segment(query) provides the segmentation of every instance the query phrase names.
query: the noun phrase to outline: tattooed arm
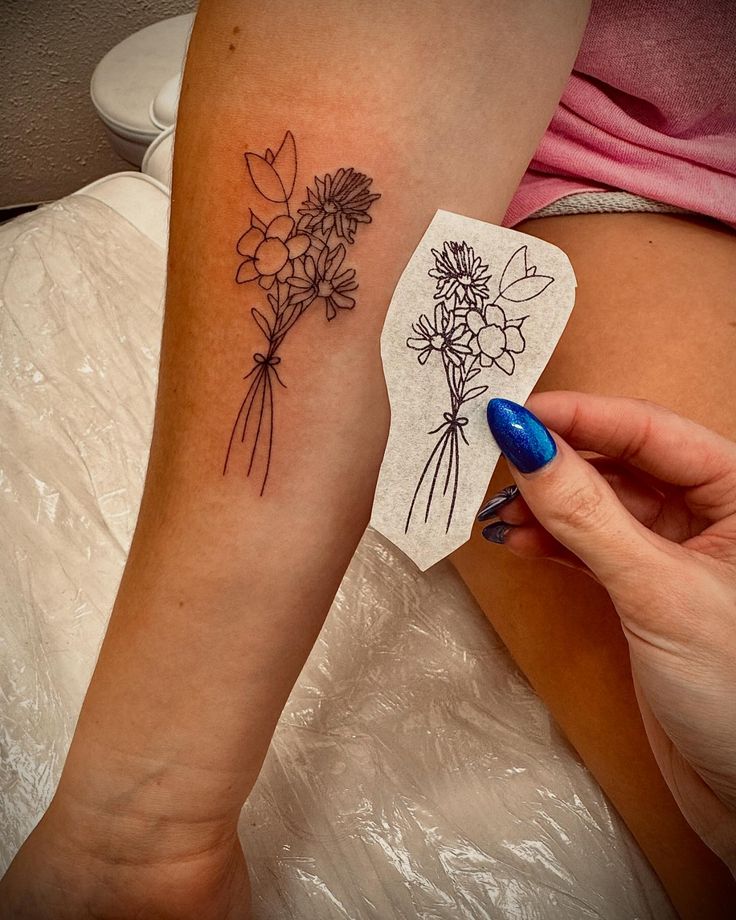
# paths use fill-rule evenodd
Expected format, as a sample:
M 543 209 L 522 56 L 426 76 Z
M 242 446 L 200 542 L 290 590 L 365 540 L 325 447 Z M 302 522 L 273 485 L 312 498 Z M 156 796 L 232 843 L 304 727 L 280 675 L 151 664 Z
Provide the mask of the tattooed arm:
M 586 0 L 394 2 L 202 0 L 190 48 L 177 129 L 168 285 L 159 390 L 149 471 L 133 547 L 56 797 L 5 879 L 18 916 L 79 917 L 82 903 L 99 915 L 200 917 L 245 916 L 245 871 L 236 831 L 239 811 L 257 776 L 279 713 L 311 647 L 367 519 L 387 429 L 387 408 L 378 351 L 380 327 L 397 278 L 437 207 L 498 223 L 550 117 L 572 65 L 587 13 Z

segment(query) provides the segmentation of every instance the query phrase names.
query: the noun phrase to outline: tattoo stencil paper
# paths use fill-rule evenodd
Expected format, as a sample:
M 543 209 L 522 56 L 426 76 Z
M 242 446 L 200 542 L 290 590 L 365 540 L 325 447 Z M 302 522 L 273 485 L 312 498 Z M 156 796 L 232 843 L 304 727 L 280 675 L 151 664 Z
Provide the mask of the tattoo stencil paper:
M 413 559 L 423 571 L 469 539 L 473 522 L 499 454 L 484 417 L 489 398 L 502 397 L 523 403 L 543 370 L 567 322 L 574 300 L 575 277 L 565 254 L 551 244 L 520 233 L 444 211 L 438 211 L 403 273 L 392 298 L 381 339 L 381 350 L 391 406 L 391 429 L 379 477 L 371 524 Z
M 249 180 L 263 202 L 263 212 L 272 215 L 266 221 L 251 208 L 250 225 L 235 246 L 240 257 L 235 280 L 244 287 L 251 300 L 251 317 L 265 340 L 260 350 L 252 354 L 252 365 L 244 376 L 248 387 L 234 421 L 224 461 L 223 475 L 229 470 L 237 443 L 245 445 L 243 465 L 247 476 L 256 475 L 260 478 L 260 495 L 264 493 L 268 479 L 274 442 L 275 397 L 279 387 L 285 388 L 280 350 L 284 340 L 306 312 L 315 305 L 324 310 L 328 321 L 334 320 L 340 311 L 355 308 L 356 272 L 345 263 L 348 247 L 354 243 L 358 225 L 372 222 L 369 210 L 380 195 L 371 191 L 372 180 L 349 166 L 315 178 L 295 215 L 291 210 L 297 171 L 297 157 L 294 136 L 287 131 L 277 152 L 267 149 L 264 155 L 250 152 L 244 153 Z

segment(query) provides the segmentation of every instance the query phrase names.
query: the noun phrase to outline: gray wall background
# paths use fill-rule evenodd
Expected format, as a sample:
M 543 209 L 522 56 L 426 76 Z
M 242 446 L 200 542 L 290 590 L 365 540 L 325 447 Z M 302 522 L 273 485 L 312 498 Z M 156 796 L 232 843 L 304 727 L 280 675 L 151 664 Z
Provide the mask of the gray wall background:
M 132 168 L 113 152 L 89 99 L 89 82 L 96 64 L 110 48 L 132 33 L 156 21 L 195 9 L 196 0 L 0 0 L 0 208 L 57 199 L 108 173 Z

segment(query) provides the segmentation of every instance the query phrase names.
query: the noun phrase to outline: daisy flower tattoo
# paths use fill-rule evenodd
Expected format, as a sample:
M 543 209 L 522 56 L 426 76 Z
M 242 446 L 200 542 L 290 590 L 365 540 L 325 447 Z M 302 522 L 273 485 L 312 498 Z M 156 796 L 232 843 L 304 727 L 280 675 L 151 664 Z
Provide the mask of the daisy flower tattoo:
M 336 317 L 338 309 L 354 309 L 356 300 L 349 294 L 358 288 L 354 269 L 341 269 L 346 252 L 345 247 L 341 245 L 332 250 L 325 245 L 316 260 L 311 254 L 302 262 L 299 273 L 290 278 L 290 286 L 293 290 L 292 302 L 305 304 L 305 308 L 317 299 L 323 301 L 327 319 L 332 320 Z
M 307 188 L 307 197 L 298 212 L 301 216 L 300 227 L 312 233 L 329 234 L 333 232 L 348 243 L 353 243 L 358 224 L 372 222 L 368 212 L 372 203 L 381 196 L 376 193 L 371 193 L 370 189 L 372 180 L 351 168 L 341 168 L 333 175 L 326 175 L 321 178 L 315 177 L 314 188 Z

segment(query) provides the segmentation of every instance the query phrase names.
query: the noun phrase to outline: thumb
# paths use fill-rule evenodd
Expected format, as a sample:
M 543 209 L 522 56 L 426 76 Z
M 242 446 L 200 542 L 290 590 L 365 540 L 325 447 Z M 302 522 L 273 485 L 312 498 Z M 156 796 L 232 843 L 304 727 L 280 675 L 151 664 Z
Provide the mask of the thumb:
M 592 571 L 610 592 L 622 582 L 627 583 L 641 571 L 642 566 L 663 561 L 661 555 L 663 540 L 643 526 L 625 509 L 606 480 L 558 436 L 553 436 L 537 417 L 521 405 L 504 399 L 491 399 L 487 409 L 488 424 L 494 437 L 510 464 L 514 478 L 527 504 L 539 522 L 549 533 L 570 550 Z

